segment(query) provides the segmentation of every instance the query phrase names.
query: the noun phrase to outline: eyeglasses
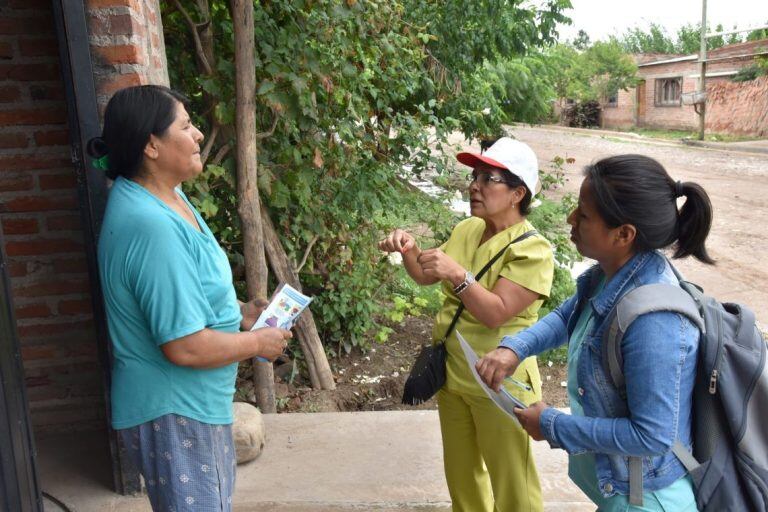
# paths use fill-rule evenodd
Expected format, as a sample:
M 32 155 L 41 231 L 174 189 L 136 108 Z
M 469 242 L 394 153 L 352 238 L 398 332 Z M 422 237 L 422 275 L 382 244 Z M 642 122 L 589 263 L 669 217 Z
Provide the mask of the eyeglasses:
M 507 182 L 504 178 L 487 173 L 480 173 L 476 175 L 474 174 L 468 174 L 467 179 L 468 183 L 471 184 L 476 181 L 477 181 L 480 186 L 487 186 L 491 183 L 501 183 L 506 184 Z

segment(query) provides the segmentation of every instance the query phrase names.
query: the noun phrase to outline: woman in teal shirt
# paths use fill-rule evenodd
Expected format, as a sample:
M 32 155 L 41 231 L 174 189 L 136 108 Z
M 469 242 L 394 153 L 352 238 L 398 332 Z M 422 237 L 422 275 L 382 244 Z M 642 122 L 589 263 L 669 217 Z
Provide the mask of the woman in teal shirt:
M 182 96 L 162 86 L 146 85 L 119 90 L 105 109 L 103 136 L 89 142 L 89 152 L 114 182 L 109 195 L 98 247 L 99 266 L 113 351 L 111 399 L 113 428 L 117 430 L 125 451 L 143 475 L 153 510 L 229 511 L 234 484 L 235 462 L 231 430 L 233 394 L 238 361 L 258 356 L 272 360 L 282 352 L 291 332 L 271 327 L 249 332 L 258 312 L 253 304 L 238 303 L 227 256 L 181 190 L 180 184 L 197 176 L 202 170 L 200 147 L 204 135 L 192 124 Z

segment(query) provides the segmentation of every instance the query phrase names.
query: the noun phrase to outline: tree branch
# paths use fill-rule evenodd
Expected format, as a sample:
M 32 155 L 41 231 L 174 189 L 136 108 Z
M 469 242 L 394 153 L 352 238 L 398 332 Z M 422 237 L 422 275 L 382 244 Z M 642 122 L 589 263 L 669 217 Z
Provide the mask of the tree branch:
M 229 144 L 225 144 L 220 148 L 219 149 L 213 159 L 212 164 L 213 165 L 219 165 L 221 161 L 226 155 L 230 150 L 231 148 Z
M 197 25 L 186 10 L 181 4 L 179 0 L 174 0 L 174 4 L 177 10 L 182 14 L 190 28 L 193 38 L 197 55 L 201 62 L 206 74 L 213 75 L 213 71 L 203 50 L 202 43 L 197 29 Z M 206 21 L 202 24 L 203 26 L 210 21 Z
M 315 235 L 309 243 L 303 255 L 303 257 L 295 272 L 296 272 L 297 276 L 301 270 L 306 263 L 307 260 L 312 248 L 319 238 L 319 235 Z
M 256 139 L 258 140 L 266 138 L 272 136 L 276 128 L 279 118 L 278 114 L 273 108 L 273 120 L 272 124 L 270 128 L 267 132 L 262 132 L 255 135 Z
M 204 169 L 212 147 L 215 142 L 219 132 L 220 128 L 218 124 L 215 124 L 209 137 L 201 153 L 201 159 Z

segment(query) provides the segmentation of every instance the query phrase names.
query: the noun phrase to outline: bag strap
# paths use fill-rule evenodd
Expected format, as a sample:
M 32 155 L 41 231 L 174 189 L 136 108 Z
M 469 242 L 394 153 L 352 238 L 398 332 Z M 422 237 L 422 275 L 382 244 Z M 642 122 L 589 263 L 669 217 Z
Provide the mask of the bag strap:
M 503 254 L 509 246 L 522 241 L 539 233 L 535 230 L 529 230 L 518 237 L 505 246 L 489 261 L 482 268 L 475 277 L 478 282 L 481 278 L 490 268 Z M 443 338 L 443 342 L 446 340 L 454 328 L 461 314 L 465 308 L 463 302 L 460 301 L 460 304 Z
M 665 311 L 676 312 L 685 316 L 695 323 L 700 330 L 704 333 L 704 323 L 696 301 L 688 291 L 676 285 L 658 283 L 638 287 L 632 290 L 619 299 L 609 316 L 609 327 L 603 332 L 602 349 L 602 360 L 605 371 L 618 391 L 622 399 L 626 400 L 626 385 L 623 369 L 623 357 L 621 351 L 621 341 L 628 328 L 637 317 L 650 312 Z M 630 456 L 628 461 L 629 477 L 629 504 L 637 506 L 643 506 L 643 469 L 641 457 Z M 690 453 L 677 440 L 673 452 L 689 470 L 696 462 Z M 672 267 L 677 278 L 682 282 L 682 276 Z
M 621 351 L 621 342 L 629 327 L 637 317 L 650 312 L 668 311 L 680 313 L 690 319 L 703 333 L 704 325 L 698 306 L 691 296 L 683 289 L 676 285 L 657 283 L 637 287 L 621 297 L 609 315 L 608 322 L 608 328 L 603 332 L 602 355 L 603 365 L 614 386 L 618 389 L 622 399 L 626 399 L 626 385 L 623 370 L 623 357 Z

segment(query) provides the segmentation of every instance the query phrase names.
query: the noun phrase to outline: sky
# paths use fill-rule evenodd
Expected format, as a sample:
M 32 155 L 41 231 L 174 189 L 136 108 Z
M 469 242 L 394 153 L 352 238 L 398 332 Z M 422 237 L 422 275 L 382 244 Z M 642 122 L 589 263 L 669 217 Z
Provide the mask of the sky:
M 638 25 L 645 28 L 652 22 L 663 26 L 673 38 L 679 27 L 688 24 L 697 24 L 701 21 L 702 7 L 702 0 L 570 0 L 574 8 L 565 12 L 573 21 L 572 26 L 560 26 L 560 41 L 574 38 L 579 29 L 585 30 L 593 41 L 607 39 L 610 34 L 620 35 L 627 29 Z M 721 22 L 725 30 L 731 30 L 735 24 L 739 28 L 747 28 L 762 25 L 768 25 L 768 0 L 707 0 L 707 19 L 712 27 Z

